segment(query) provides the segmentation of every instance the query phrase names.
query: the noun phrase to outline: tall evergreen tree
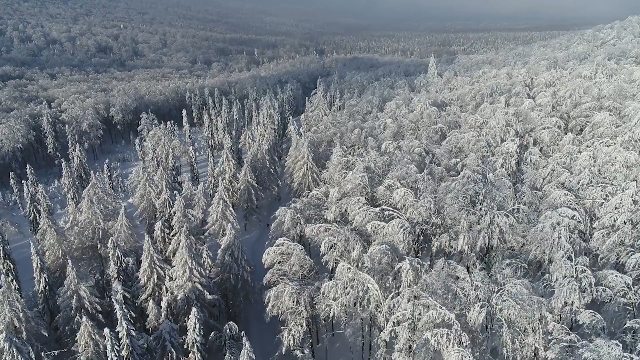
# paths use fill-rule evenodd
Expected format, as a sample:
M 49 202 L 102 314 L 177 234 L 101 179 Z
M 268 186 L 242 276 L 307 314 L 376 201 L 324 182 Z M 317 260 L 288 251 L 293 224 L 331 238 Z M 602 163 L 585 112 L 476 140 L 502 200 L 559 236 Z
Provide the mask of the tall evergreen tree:
M 138 276 L 137 292 L 140 294 L 139 299 L 139 304 L 144 307 L 147 320 L 146 325 L 148 330 L 154 330 L 159 323 L 159 313 L 158 304 L 164 296 L 164 289 L 166 278 L 167 265 L 165 264 L 153 245 L 151 238 L 147 235 L 144 242 L 143 249 L 142 260 Z
M 245 333 L 243 331 L 242 333 L 242 349 L 239 356 L 239 360 L 255 360 L 255 356 L 253 350 L 253 349 Z
M 189 233 L 188 229 L 185 225 L 180 233 L 180 244 L 173 260 L 173 265 L 169 273 L 170 279 L 167 284 L 168 290 L 175 305 L 173 307 L 176 311 L 177 318 L 181 321 L 186 320 L 189 314 L 190 308 L 197 305 L 200 309 L 211 310 L 211 306 L 212 296 L 210 292 L 210 284 L 205 272 L 198 246 L 196 244 L 195 240 Z
M 21 290 L 16 263 L 11 252 L 10 246 L 7 238 L 4 233 L 0 231 L 0 287 L 11 285 L 16 289 L 18 293 L 21 293 Z
M 206 235 L 211 237 L 214 239 L 219 239 L 223 236 L 227 226 L 227 224 L 231 224 L 233 229 L 238 230 L 238 224 L 236 219 L 236 215 L 224 184 L 222 178 L 219 182 L 218 189 L 209 209 L 209 215 L 207 220 Z
M 125 296 L 120 283 L 117 281 L 112 284 L 112 291 L 113 303 L 115 314 L 116 324 L 117 322 L 116 330 L 119 340 L 119 346 L 122 357 L 123 360 L 137 360 L 145 358 L 143 349 L 140 342 L 131 319 L 131 312 L 125 307 L 124 296 Z
M 134 250 L 138 243 L 136 236 L 133 231 L 132 225 L 128 219 L 126 213 L 126 208 L 124 204 L 121 204 L 120 212 L 116 221 L 112 228 L 112 237 L 114 240 L 125 253 L 126 254 L 130 254 Z
M 159 360 L 172 360 L 183 359 L 183 351 L 180 337 L 178 333 L 178 326 L 169 319 L 169 300 L 165 297 L 162 302 L 162 321 L 158 327 L 151 340 L 154 346 L 156 354 L 155 358 Z
M 233 156 L 231 141 L 228 136 L 224 136 L 224 147 L 214 173 L 217 180 L 222 180 L 225 189 L 232 202 L 236 202 L 238 185 L 238 167 Z
M 120 350 L 119 345 L 113 334 L 109 328 L 105 327 L 103 332 L 105 340 L 105 344 L 106 360 L 122 360 L 122 357 L 120 355 Z
M 289 178 L 291 188 L 294 194 L 298 196 L 315 189 L 320 183 L 320 172 L 314 163 L 309 148 L 307 140 L 303 138 L 298 140 L 295 145 L 289 153 L 286 165 L 287 165 L 286 171 Z
M 38 241 L 38 247 L 41 248 L 42 254 L 46 260 L 47 265 L 54 275 L 56 282 L 62 281 L 67 256 L 64 247 L 64 235 L 59 227 L 55 224 L 51 218 L 46 217 L 41 220 L 39 229 L 35 237 Z
M 103 360 L 107 356 L 103 345 L 104 339 L 99 333 L 94 323 L 87 317 L 83 315 L 82 318 L 80 328 L 76 336 L 76 340 L 73 349 L 77 354 L 77 358 L 81 360 Z
M 59 291 L 58 302 L 59 313 L 55 320 L 61 337 L 66 341 L 72 341 L 80 327 L 81 323 L 82 317 L 86 316 L 93 321 L 102 322 L 101 307 L 100 309 L 99 301 L 95 296 L 90 286 L 80 281 L 77 275 L 75 267 L 69 259 L 67 269 L 67 276 L 63 286 Z
M 201 316 L 196 307 L 192 307 L 190 315 L 187 324 L 187 334 L 185 340 L 185 346 L 189 353 L 188 360 L 203 360 L 206 358 L 206 354 L 204 350 L 204 345 L 205 341 L 203 335 L 203 331 L 201 323 Z
M 49 328 L 51 328 L 56 314 L 56 305 L 55 292 L 51 285 L 49 277 L 49 271 L 43 258 L 39 248 L 36 242 L 32 240 L 31 242 L 31 255 L 34 277 L 34 292 L 36 296 L 37 304 L 37 308 L 44 321 Z
M 253 286 L 251 275 L 251 268 L 244 249 L 239 238 L 236 236 L 236 232 L 232 225 L 228 224 L 223 238 L 219 240 L 220 247 L 217 258 L 217 264 L 220 270 L 220 274 L 222 286 L 222 292 L 227 304 L 230 319 L 239 322 L 246 300 L 252 300 L 252 295 L 251 290 Z
M 81 147 L 79 143 L 75 143 L 74 145 L 70 145 L 70 159 L 72 170 L 75 175 L 79 192 L 83 192 L 84 190 L 89 184 L 91 180 L 91 172 L 87 162 L 85 150 Z
M 257 206 L 258 200 L 261 196 L 260 191 L 255 179 L 252 168 L 253 158 L 251 154 L 249 154 L 240 173 L 239 180 L 238 204 L 242 207 L 244 215 L 244 223 L 245 231 L 249 218 L 257 216 Z
M 63 159 L 61 160 L 62 166 L 62 176 L 60 181 L 61 183 L 62 190 L 66 198 L 67 206 L 70 206 L 70 204 L 77 205 L 79 202 L 80 197 L 80 193 L 77 180 L 74 172 L 72 166 Z
M 147 169 L 140 164 L 138 168 L 134 172 L 132 177 L 134 184 L 133 202 L 137 207 L 136 215 L 139 219 L 140 223 L 144 225 L 147 232 L 151 232 L 156 221 L 156 207 L 154 186 L 152 185 L 150 177 L 147 172 Z

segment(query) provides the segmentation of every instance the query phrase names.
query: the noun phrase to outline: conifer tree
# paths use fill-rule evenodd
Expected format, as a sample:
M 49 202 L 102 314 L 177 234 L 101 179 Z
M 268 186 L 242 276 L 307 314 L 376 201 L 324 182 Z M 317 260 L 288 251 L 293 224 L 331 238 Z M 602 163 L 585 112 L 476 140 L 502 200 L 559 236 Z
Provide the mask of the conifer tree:
M 5 286 L 12 285 L 16 289 L 19 294 L 21 293 L 20 281 L 19 280 L 16 263 L 11 251 L 9 243 L 7 237 L 0 230 L 0 286 L 4 287 Z
M 176 359 L 183 359 L 183 352 L 180 337 L 178 333 L 178 326 L 169 319 L 169 300 L 165 297 L 162 302 L 162 320 L 157 330 L 153 335 L 151 340 L 154 346 L 156 353 L 155 359 L 166 359 L 171 360 Z
M 34 277 L 34 292 L 36 296 L 37 304 L 37 308 L 45 323 L 50 329 L 56 316 L 55 298 L 55 292 L 51 285 L 51 282 L 49 276 L 49 271 L 43 258 L 39 248 L 35 241 L 31 240 L 31 255 Z
M 80 327 L 83 315 L 94 321 L 102 322 L 102 317 L 100 310 L 99 300 L 94 295 L 92 289 L 78 278 L 75 267 L 69 259 L 67 269 L 67 276 L 63 286 L 59 291 L 58 302 L 59 313 L 56 319 L 56 324 L 59 330 L 61 337 L 67 341 L 72 341 Z
M 88 186 L 91 180 L 91 172 L 87 162 L 85 150 L 81 147 L 79 143 L 75 143 L 75 145 L 70 145 L 70 158 L 72 170 L 75 175 L 76 180 L 78 189 L 80 193 Z
M 293 152 L 289 152 L 286 171 L 289 177 L 290 185 L 292 190 L 295 195 L 299 196 L 307 192 L 314 190 L 320 183 L 320 173 L 313 161 L 311 153 L 309 150 L 307 139 L 298 140 Z
M 214 153 L 210 152 L 208 157 L 207 172 L 207 180 L 206 184 L 207 192 L 210 198 L 214 198 L 213 197 L 217 188 L 217 184 L 219 180 L 216 176 L 216 166 Z
M 134 250 L 138 242 L 135 235 L 133 231 L 132 225 L 128 219 L 126 213 L 126 207 L 122 203 L 118 217 L 112 229 L 112 237 L 114 240 L 125 253 L 125 254 L 129 253 Z
M 39 223 L 41 222 L 44 217 L 49 217 L 53 216 L 53 207 L 51 203 L 47 193 L 42 184 L 38 184 L 37 189 L 36 201 L 37 207 Z M 37 228 L 36 231 L 37 233 Z
M 239 360 L 255 360 L 255 356 L 251 345 L 245 333 L 243 331 L 242 334 L 242 349 L 239 356 Z
M 32 348 L 29 343 L 15 336 L 8 332 L 3 332 L 5 333 L 0 333 L 0 355 L 3 360 L 36 360 L 35 354 Z
M 198 187 L 195 192 L 195 196 L 193 206 L 188 210 L 191 218 L 191 222 L 194 228 L 194 234 L 202 235 L 204 233 L 204 229 L 207 209 L 208 207 L 208 201 L 206 195 L 206 193 L 203 182 Z
M 224 184 L 222 178 L 219 182 L 218 189 L 209 209 L 209 215 L 207 220 L 206 235 L 214 239 L 219 239 L 223 236 L 227 226 L 227 224 L 231 224 L 232 228 L 236 230 L 238 229 L 236 215 Z
M 155 242 L 157 251 L 164 257 L 168 252 L 168 250 L 171 244 L 171 240 L 170 231 L 166 223 L 162 221 L 157 221 L 154 227 L 153 234 L 153 238 Z
M 201 309 L 210 309 L 209 302 L 211 299 L 210 286 L 202 261 L 202 256 L 199 251 L 194 238 L 190 235 L 186 226 L 184 226 L 179 235 L 180 243 L 173 261 L 173 265 L 169 273 L 170 277 L 167 286 L 171 299 L 175 304 L 174 308 L 180 322 L 186 319 L 192 306 L 198 305 Z
M 27 181 L 23 183 L 25 202 L 25 216 L 29 222 L 30 226 L 30 230 L 32 234 L 36 233 L 39 227 L 40 213 L 38 206 L 38 190 L 39 184 L 34 171 L 30 165 L 27 165 Z
M 21 211 L 24 211 L 22 203 L 22 196 L 23 188 L 15 173 L 13 171 L 11 172 L 10 173 L 10 186 L 12 190 L 11 198 L 13 203 L 17 204 Z
M 222 286 L 222 292 L 225 296 L 230 318 L 239 322 L 244 306 L 246 300 L 251 300 L 252 296 L 251 291 L 253 287 L 251 276 L 251 268 L 244 249 L 239 238 L 236 236 L 236 232 L 232 225 L 228 224 L 223 238 L 219 240 L 220 247 L 217 258 L 217 264 L 220 270 L 220 274 Z
M 240 173 L 239 182 L 238 202 L 242 208 L 244 213 L 244 224 L 245 230 L 249 218 L 257 216 L 257 203 L 260 196 L 261 196 L 260 191 L 255 179 L 252 168 L 253 158 L 251 154 L 249 154 Z
M 100 360 L 105 359 L 105 350 L 103 344 L 104 338 L 99 333 L 94 323 L 87 317 L 83 314 L 82 318 L 80 328 L 76 336 L 76 340 L 73 349 L 77 354 L 77 358 L 81 360 Z
M 135 184 L 133 199 L 133 202 L 137 207 L 136 215 L 141 223 L 144 225 L 147 232 L 151 232 L 156 221 L 156 214 L 155 191 L 153 190 L 153 186 L 145 168 L 141 164 L 134 172 L 133 177 Z
M 6 283 L 0 290 L 0 333 L 6 333 L 16 338 L 16 341 L 23 341 L 28 344 L 35 345 L 35 340 L 37 336 L 45 333 L 34 320 L 24 301 L 20 292 L 16 289 L 12 283 Z
M 105 327 L 103 332 L 105 340 L 106 360 L 122 360 L 122 357 L 120 355 L 120 350 L 119 345 L 111 331 L 108 327 Z
M 179 236 L 182 229 L 186 226 L 190 228 L 188 217 L 186 210 L 186 205 L 182 197 L 183 196 L 178 195 L 174 204 L 172 211 L 171 227 L 173 230 L 170 236 L 171 240 L 170 246 L 167 250 L 166 257 L 170 259 L 174 256 L 177 249 L 180 241 Z
M 203 360 L 207 357 L 204 351 L 204 344 L 203 331 L 201 323 L 201 316 L 196 307 L 192 307 L 190 315 L 187 324 L 187 333 L 185 341 L 185 346 L 189 353 L 188 360 Z
M 230 139 L 226 135 L 224 138 L 224 147 L 214 173 L 215 179 L 223 181 L 224 187 L 233 204 L 237 197 L 238 179 L 237 181 L 238 172 L 238 168 L 232 153 L 232 147 Z
M 145 358 L 143 349 L 138 338 L 138 336 L 131 319 L 131 313 L 126 307 L 124 301 L 124 295 L 121 284 L 117 281 L 112 284 L 112 294 L 116 321 L 117 323 L 116 330 L 119 340 L 119 347 L 123 360 L 137 360 Z
M 226 360 L 238 360 L 242 338 L 237 325 L 233 322 L 227 322 L 220 333 L 216 331 L 211 334 L 209 341 L 211 343 L 222 350 Z
M 166 276 L 167 266 L 157 252 L 152 242 L 151 238 L 147 235 L 144 242 L 141 266 L 138 275 L 137 292 L 140 294 L 139 299 L 139 304 L 145 308 L 145 312 L 147 319 L 146 324 L 148 330 L 154 330 L 159 323 L 159 313 L 158 304 L 164 296 L 164 287 Z
M 36 239 L 38 240 L 38 246 L 40 249 L 49 268 L 55 276 L 57 282 L 63 273 L 66 263 L 66 256 L 64 248 L 64 236 L 59 228 L 49 217 L 44 217 L 41 222 L 39 230 L 36 235 Z
M 61 160 L 62 166 L 62 173 L 61 182 L 62 190 L 66 198 L 67 202 L 67 206 L 74 205 L 78 205 L 80 197 L 79 192 L 78 183 L 72 168 L 64 159 Z

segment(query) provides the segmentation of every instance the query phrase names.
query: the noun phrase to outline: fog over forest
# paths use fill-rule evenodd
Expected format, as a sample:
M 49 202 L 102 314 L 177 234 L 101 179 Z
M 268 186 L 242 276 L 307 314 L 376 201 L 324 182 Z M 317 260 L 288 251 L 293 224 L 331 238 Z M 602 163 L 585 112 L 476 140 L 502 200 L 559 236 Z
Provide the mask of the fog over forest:
M 640 2 L 628 0 L 447 0 L 233 0 L 28 0 L 0 0 L 0 360 L 358 360 L 517 360 L 534 359 L 599 360 L 640 359 Z

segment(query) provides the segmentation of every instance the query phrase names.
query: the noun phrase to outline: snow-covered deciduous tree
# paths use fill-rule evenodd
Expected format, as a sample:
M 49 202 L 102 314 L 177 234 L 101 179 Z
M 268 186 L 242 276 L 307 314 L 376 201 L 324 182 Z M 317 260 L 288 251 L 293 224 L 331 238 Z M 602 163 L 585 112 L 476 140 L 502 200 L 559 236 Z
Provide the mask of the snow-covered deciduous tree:
M 101 308 L 99 301 L 95 296 L 90 286 L 79 279 L 76 269 L 71 260 L 68 261 L 66 278 L 64 285 L 59 291 L 57 303 L 58 303 L 59 313 L 56 319 L 56 324 L 61 337 L 67 341 L 73 341 L 80 327 L 83 315 L 93 321 L 102 322 Z
M 100 360 L 105 359 L 104 339 L 101 335 L 93 322 L 83 315 L 82 318 L 80 328 L 76 336 L 75 344 L 73 348 L 77 355 L 77 358 L 83 360 Z

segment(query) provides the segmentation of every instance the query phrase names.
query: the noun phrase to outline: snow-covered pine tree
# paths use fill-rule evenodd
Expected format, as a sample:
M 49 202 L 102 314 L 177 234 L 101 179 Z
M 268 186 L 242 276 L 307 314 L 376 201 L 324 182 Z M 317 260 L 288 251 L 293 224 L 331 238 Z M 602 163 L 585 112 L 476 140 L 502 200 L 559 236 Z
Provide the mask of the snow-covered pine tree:
M 207 222 L 207 230 L 206 235 L 214 239 L 220 239 L 224 234 L 227 227 L 227 223 L 231 225 L 233 229 L 237 231 L 239 227 L 237 221 L 235 212 L 233 209 L 232 203 L 222 179 L 219 179 L 218 189 L 210 207 Z
M 124 304 L 129 312 L 130 312 L 132 321 L 135 321 L 134 315 L 138 313 L 136 303 L 133 296 L 133 291 L 136 281 L 135 275 L 136 271 L 134 267 L 135 261 L 127 259 L 120 245 L 114 236 L 109 239 L 107 250 L 108 256 L 108 267 L 109 283 L 113 285 L 116 281 L 121 288 L 123 296 Z
M 19 338 L 8 332 L 0 332 L 0 357 L 4 360 L 35 360 L 36 358 L 35 354 L 30 344 L 22 339 Z
M 240 353 L 239 358 L 238 360 L 255 360 L 255 356 L 253 350 L 253 349 L 244 331 L 242 333 L 242 349 Z
M 168 267 L 157 252 L 154 246 L 150 236 L 146 235 L 144 243 L 140 269 L 138 273 L 137 293 L 140 294 L 138 303 L 145 308 L 146 322 L 147 329 L 151 331 L 155 330 L 160 320 L 160 314 L 158 304 L 164 296 L 164 289 L 166 276 L 166 272 Z
M 114 174 L 111 166 L 108 159 L 106 159 L 103 166 L 102 177 L 104 178 L 106 186 L 108 186 L 115 194 L 116 190 L 114 179 Z
M 181 195 L 177 195 L 172 212 L 171 227 L 173 230 L 170 236 L 171 242 L 166 254 L 165 255 L 168 259 L 172 259 L 176 252 L 180 242 L 180 233 L 185 226 L 190 229 L 191 225 L 188 218 L 186 207 L 186 205 Z
M 74 145 L 70 145 L 70 159 L 73 175 L 74 173 L 77 182 L 78 192 L 82 193 L 89 184 L 91 180 L 91 172 L 87 162 L 85 150 L 81 147 L 79 143 L 75 143 Z
M 311 153 L 309 149 L 308 142 L 304 137 L 297 142 L 296 147 L 296 153 L 289 153 L 288 157 L 294 156 L 294 160 L 291 161 L 287 158 L 287 168 L 286 170 L 290 180 L 290 185 L 292 190 L 295 195 L 299 196 L 307 192 L 314 190 L 320 183 L 320 172 L 313 161 Z
M 56 138 L 55 129 L 55 125 L 53 121 L 52 111 L 48 107 L 47 103 L 45 101 L 44 106 L 44 110 L 42 120 L 42 124 L 43 132 L 45 139 L 45 144 L 48 152 L 57 163 L 61 158 L 58 149 L 58 142 Z
M 130 255 L 134 251 L 138 244 L 136 237 L 133 231 L 133 227 L 126 214 L 127 213 L 126 208 L 122 203 L 118 217 L 115 223 L 112 228 L 112 237 L 118 245 L 123 251 L 125 255 Z
M 233 155 L 231 141 L 228 135 L 224 137 L 223 142 L 224 146 L 218 163 L 214 173 L 214 179 L 222 180 L 227 193 L 233 204 L 237 198 L 238 180 L 238 166 Z
M 62 189 L 67 201 L 67 207 L 71 204 L 76 205 L 79 203 L 80 193 L 77 180 L 72 167 L 63 159 L 61 160 L 62 168 L 62 176 L 60 181 Z
M 10 186 L 12 190 L 11 198 L 13 203 L 17 204 L 21 211 L 24 211 L 22 202 L 23 192 L 23 188 L 21 184 L 14 171 L 10 172 Z
M 207 194 L 203 183 L 200 183 L 197 188 L 195 192 L 195 196 L 194 201 L 192 206 L 187 210 L 190 216 L 194 234 L 201 235 L 204 233 L 204 229 L 207 209 L 208 207 L 208 203 Z
M 238 322 L 242 320 L 241 316 L 247 300 L 251 301 L 253 297 L 251 290 L 253 286 L 251 275 L 252 270 L 248 260 L 243 246 L 240 240 L 236 235 L 236 231 L 231 224 L 228 224 L 224 236 L 219 240 L 220 248 L 217 255 L 217 265 L 220 270 L 221 286 L 222 294 L 226 301 L 227 307 L 229 314 L 229 318 Z
M 168 250 L 171 244 L 170 230 L 167 222 L 162 221 L 158 221 L 155 225 L 153 231 L 153 238 L 155 242 L 156 250 L 161 254 L 162 254 L 163 259 Z
M 45 333 L 40 327 L 38 323 L 34 320 L 31 313 L 24 302 L 22 295 L 14 286 L 12 283 L 6 283 L 0 290 L 0 334 L 10 334 L 18 344 L 29 344 L 30 347 L 37 345 L 36 340 L 39 336 L 43 336 Z
M 26 168 L 27 177 L 27 181 L 23 183 L 25 203 L 25 216 L 29 222 L 30 228 L 32 234 L 36 233 L 39 227 L 39 222 L 38 195 L 38 191 L 39 183 L 35 175 L 34 169 L 28 164 Z
M 187 112 L 184 108 L 182 114 L 183 127 L 185 136 L 185 140 L 189 166 L 190 174 L 190 179 L 192 183 L 197 184 L 199 183 L 199 174 L 197 166 L 197 156 L 194 145 L 193 139 L 191 134 L 191 130 L 189 122 L 187 115 Z
M 53 216 L 53 207 L 50 200 L 48 195 L 43 185 L 42 184 L 38 184 L 36 197 L 37 209 L 39 213 L 38 218 L 40 223 L 44 217 L 49 217 Z
M 183 359 L 183 349 L 178 331 L 178 326 L 170 320 L 169 311 L 169 300 L 165 296 L 162 301 L 162 320 L 157 330 L 152 336 L 151 341 L 154 346 L 155 358 L 159 360 L 174 360 Z
M 140 124 L 138 128 L 138 134 L 144 139 L 155 127 L 159 126 L 159 122 L 157 118 L 150 110 L 149 112 L 143 112 L 140 117 Z
M 101 360 L 105 359 L 106 353 L 104 347 L 104 338 L 100 335 L 96 326 L 87 316 L 83 315 L 82 318 L 80 328 L 76 336 L 76 339 L 73 348 L 77 355 L 77 359 L 84 360 Z
M 145 230 L 149 233 L 153 231 L 153 227 L 156 221 L 156 213 L 155 192 L 146 168 L 140 164 L 133 173 L 131 180 L 134 186 L 133 202 L 137 207 L 136 215 L 141 223 L 145 226 Z
M 45 323 L 50 329 L 53 324 L 56 314 L 56 306 L 55 291 L 51 284 L 49 276 L 49 272 L 38 245 L 35 241 L 31 240 L 31 255 L 34 278 L 34 293 L 36 297 L 37 304 L 37 308 Z
M 122 360 L 120 353 L 119 345 L 112 332 L 108 327 L 105 327 L 103 332 L 104 336 L 105 352 L 106 356 L 105 360 Z
M 57 303 L 58 303 L 59 313 L 55 320 L 60 336 L 67 342 L 72 342 L 81 324 L 82 316 L 86 316 L 93 321 L 103 322 L 99 301 L 95 296 L 90 286 L 80 281 L 73 263 L 69 259 L 67 267 L 67 276 L 63 287 L 57 292 L 59 293 Z
M 10 283 L 21 295 L 21 290 L 16 263 L 14 258 L 11 252 L 10 246 L 7 238 L 5 234 L 0 230 L 0 287 L 8 286 Z
M 229 322 L 223 327 L 222 332 L 213 331 L 209 338 L 209 343 L 222 350 L 226 360 L 238 360 L 242 338 L 237 325 L 233 322 Z
M 156 217 L 157 221 L 162 221 L 166 223 L 166 227 L 170 225 L 172 216 L 171 215 L 172 210 L 174 205 L 173 201 L 172 196 L 168 187 L 163 185 L 157 196 L 155 204 L 156 212 Z
M 244 225 L 245 231 L 249 218 L 257 217 L 257 208 L 258 200 L 261 196 L 260 189 L 257 184 L 252 170 L 253 160 L 252 152 L 247 157 L 240 173 L 238 187 L 238 203 L 244 211 Z
M 173 261 L 173 265 L 169 273 L 170 279 L 167 283 L 167 288 L 174 304 L 173 309 L 175 309 L 177 318 L 179 323 L 186 320 L 189 315 L 190 308 L 197 305 L 201 310 L 209 312 L 216 309 L 211 309 L 211 305 L 212 296 L 210 293 L 211 285 L 205 271 L 202 261 L 202 257 L 196 244 L 195 240 L 189 233 L 187 226 L 184 226 L 180 233 L 180 243 Z
M 219 180 L 215 176 L 216 168 L 215 156 L 213 152 L 209 152 L 208 158 L 207 169 L 207 181 L 206 183 L 207 193 L 209 196 L 209 198 L 213 198 L 214 195 L 217 188 L 217 184 Z
M 42 252 L 48 266 L 55 278 L 56 282 L 61 281 L 66 263 L 66 256 L 64 248 L 64 235 L 50 217 L 46 217 L 40 222 L 40 227 L 35 237 L 38 241 L 38 245 Z
M 116 330 L 119 340 L 119 346 L 123 360 L 134 360 L 145 359 L 144 350 L 141 345 L 138 336 L 131 319 L 131 314 L 125 305 L 124 296 L 125 296 L 121 285 L 118 281 L 115 281 L 112 286 L 112 294 L 115 317 L 117 323 Z
M 187 334 L 185 340 L 185 347 L 189 353 L 187 360 L 204 360 L 206 357 L 204 346 L 205 341 L 203 335 L 203 331 L 201 323 L 201 316 L 196 307 L 192 307 L 190 315 L 187 322 Z

